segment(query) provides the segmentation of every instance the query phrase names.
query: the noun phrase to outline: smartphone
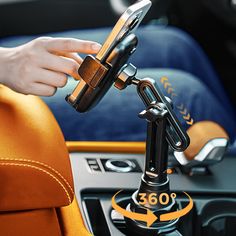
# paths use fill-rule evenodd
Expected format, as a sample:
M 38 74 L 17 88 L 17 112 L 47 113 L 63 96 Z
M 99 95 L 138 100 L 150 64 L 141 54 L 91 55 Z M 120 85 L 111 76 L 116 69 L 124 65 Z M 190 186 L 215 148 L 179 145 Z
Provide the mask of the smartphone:
M 151 6 L 151 0 L 141 0 L 129 7 L 121 16 L 101 48 L 95 58 L 91 54 L 85 58 L 78 71 L 80 78 L 79 83 L 71 94 L 67 95 L 66 100 L 72 106 L 79 112 L 85 112 L 96 106 L 113 84 L 115 82 L 116 76 L 120 69 L 125 65 L 131 54 L 135 51 L 137 44 L 137 37 L 133 34 L 132 34 L 141 22 Z
M 132 5 L 123 13 L 119 19 L 100 50 L 96 56 L 96 58 L 102 62 L 104 62 L 111 51 L 117 43 L 118 42 L 127 35 L 134 32 L 141 22 L 148 11 L 152 4 L 150 0 L 142 0 Z

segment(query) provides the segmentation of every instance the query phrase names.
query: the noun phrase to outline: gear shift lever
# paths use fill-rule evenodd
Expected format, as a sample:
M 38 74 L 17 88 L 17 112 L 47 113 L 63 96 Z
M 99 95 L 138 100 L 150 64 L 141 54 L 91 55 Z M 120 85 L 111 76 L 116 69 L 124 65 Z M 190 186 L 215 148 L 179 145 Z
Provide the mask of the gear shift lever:
M 183 153 L 175 153 L 175 156 L 182 166 L 187 166 L 185 167 L 190 168 L 198 166 L 203 167 L 212 165 L 220 162 L 223 158 L 228 146 L 229 138 L 227 134 L 223 128 L 218 124 L 211 121 L 201 121 L 196 123 L 188 129 L 188 134 L 191 138 L 191 143 L 187 150 Z

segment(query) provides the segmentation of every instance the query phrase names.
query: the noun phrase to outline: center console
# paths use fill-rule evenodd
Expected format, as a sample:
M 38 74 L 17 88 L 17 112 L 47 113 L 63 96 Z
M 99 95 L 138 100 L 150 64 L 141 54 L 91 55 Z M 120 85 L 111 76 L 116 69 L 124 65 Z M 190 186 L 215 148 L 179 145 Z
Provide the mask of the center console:
M 133 193 L 139 188 L 141 176 L 144 169 L 145 156 L 133 146 L 128 152 L 121 153 L 114 143 L 114 152 L 110 146 L 108 152 L 98 148 L 99 152 L 87 152 L 84 148 L 84 152 L 73 151 L 70 156 L 73 172 L 76 194 L 86 227 L 96 236 L 105 236 L 134 235 L 128 230 L 124 217 L 113 209 L 111 200 L 114 194 L 119 190 L 123 190 L 117 197 L 117 204 L 125 208 L 130 201 Z M 194 205 L 190 213 L 181 218 L 178 223 L 178 231 L 185 236 L 219 236 L 224 235 L 231 236 L 235 235 L 236 229 L 236 173 L 235 169 L 236 163 L 236 158 L 232 156 L 226 156 L 223 161 L 208 168 L 199 167 L 195 167 L 188 170 L 178 164 L 170 152 L 168 164 L 169 168 L 170 189 L 171 193 L 176 193 L 176 200 L 179 209 L 183 208 L 187 205 L 188 201 L 183 192 L 187 192 L 193 199 Z M 127 146 L 126 142 L 123 146 Z

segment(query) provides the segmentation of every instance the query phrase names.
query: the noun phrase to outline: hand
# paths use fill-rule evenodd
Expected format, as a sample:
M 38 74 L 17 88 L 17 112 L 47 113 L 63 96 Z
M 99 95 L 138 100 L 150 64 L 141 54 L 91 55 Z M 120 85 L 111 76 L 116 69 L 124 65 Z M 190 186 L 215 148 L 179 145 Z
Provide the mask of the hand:
M 52 96 L 58 87 L 64 87 L 67 82 L 67 74 L 75 78 L 75 79 L 79 79 L 77 71 L 82 62 L 82 58 L 77 53 L 93 54 L 98 52 L 100 48 L 99 44 L 95 42 L 66 38 L 59 38 L 41 37 L 21 46 L 13 48 L 0 48 L 0 82 L 15 91 L 25 94 L 30 94 L 42 96 Z

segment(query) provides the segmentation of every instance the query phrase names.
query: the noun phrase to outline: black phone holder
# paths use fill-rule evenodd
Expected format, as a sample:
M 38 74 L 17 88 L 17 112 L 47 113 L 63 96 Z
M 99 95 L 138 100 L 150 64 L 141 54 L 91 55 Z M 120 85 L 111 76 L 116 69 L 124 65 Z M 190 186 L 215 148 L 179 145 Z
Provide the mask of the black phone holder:
M 138 42 L 137 38 L 134 34 L 130 34 L 117 43 L 107 56 L 101 60 L 97 59 L 97 58 L 90 55 L 85 58 L 78 71 L 78 73 L 81 79 L 79 83 L 71 94 L 67 95 L 66 100 L 69 104 L 73 106 L 78 112 L 86 112 L 96 106 L 105 95 L 110 88 L 114 83 L 120 71 L 134 52 L 136 48 Z
M 148 78 L 140 79 L 136 77 L 137 70 L 135 66 L 126 63 L 131 54 L 135 51 L 137 44 L 137 39 L 135 35 L 131 34 L 124 38 L 112 51 L 105 61 L 102 62 L 91 56 L 86 57 L 79 70 L 79 74 L 82 80 L 72 94 L 67 96 L 66 99 L 77 111 L 84 112 L 95 106 L 102 98 L 113 84 L 120 90 L 132 85 L 137 87 L 137 92 L 145 105 L 146 109 L 139 114 L 139 117 L 147 121 L 146 158 L 145 168 L 139 189 L 133 194 L 131 202 L 128 204 L 127 209 L 133 212 L 142 213 L 146 213 L 147 209 L 151 210 L 157 217 L 160 213 L 169 212 L 177 210 L 177 206 L 173 198 L 169 204 L 164 206 L 160 204 L 152 205 L 148 204 L 144 205 L 139 205 L 139 194 L 144 192 L 147 196 L 152 193 L 159 195 L 163 193 L 170 194 L 169 181 L 167 174 L 168 152 L 169 147 L 176 151 L 183 151 L 189 146 L 189 138 L 185 131 L 183 130 L 179 121 L 174 113 L 171 100 L 163 95 L 153 79 Z M 126 218 L 127 226 L 132 236 L 134 232 L 137 235 L 180 235 L 176 227 L 178 219 L 167 222 L 154 222 L 149 228 L 144 223 Z

